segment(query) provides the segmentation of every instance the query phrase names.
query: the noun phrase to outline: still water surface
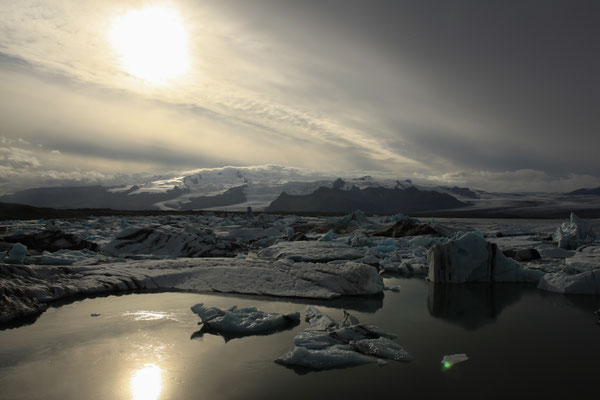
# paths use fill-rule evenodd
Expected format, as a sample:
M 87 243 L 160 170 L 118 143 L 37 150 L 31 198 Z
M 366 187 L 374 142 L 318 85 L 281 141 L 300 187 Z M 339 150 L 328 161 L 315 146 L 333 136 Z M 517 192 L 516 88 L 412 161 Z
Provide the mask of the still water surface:
M 416 398 L 593 398 L 599 395 L 600 357 L 600 328 L 593 313 L 600 305 L 598 297 L 568 297 L 542 292 L 530 287 L 510 284 L 433 286 L 423 280 L 390 278 L 385 281 L 388 286 L 401 285 L 400 293 L 386 292 L 384 298 L 362 299 L 315 304 L 324 312 L 341 321 L 343 308 L 351 310 L 361 321 L 373 324 L 398 335 L 397 341 L 416 359 L 411 363 L 389 362 L 387 366 L 369 365 L 352 368 L 299 374 L 272 361 L 293 348 L 293 336 L 307 326 L 304 322 L 290 330 L 267 336 L 248 337 L 226 341 L 220 336 L 193 334 L 199 330 L 198 319 L 188 307 L 199 302 L 218 307 L 255 306 L 267 311 L 284 313 L 305 310 L 308 303 L 266 298 L 180 293 L 136 294 L 89 299 L 50 309 L 31 325 L 0 331 L 0 399 L 250 399 L 361 398 L 385 395 Z M 440 362 L 444 354 L 467 353 L 469 360 L 444 371 Z

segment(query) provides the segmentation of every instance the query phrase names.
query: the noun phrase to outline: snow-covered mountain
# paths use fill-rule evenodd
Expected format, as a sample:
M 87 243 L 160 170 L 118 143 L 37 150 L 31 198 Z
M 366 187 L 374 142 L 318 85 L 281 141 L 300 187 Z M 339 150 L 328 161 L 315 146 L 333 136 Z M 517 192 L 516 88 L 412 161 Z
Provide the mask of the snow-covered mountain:
M 424 195 L 429 199 L 434 199 L 425 210 L 437 210 L 460 207 L 461 212 L 491 212 L 512 215 L 547 215 L 568 210 L 600 210 L 600 196 L 578 196 L 570 194 L 548 193 L 491 193 L 459 187 L 418 185 L 401 177 L 375 173 L 325 173 L 273 165 L 244 167 L 229 167 L 200 169 L 165 179 L 114 187 L 97 186 L 71 187 L 35 188 L 0 197 L 0 202 L 25 204 L 37 207 L 64 208 L 107 208 L 129 210 L 188 210 L 207 209 L 239 211 L 251 207 L 255 210 L 266 210 L 283 192 L 298 205 L 300 200 L 292 196 L 309 196 L 321 188 L 333 189 L 361 194 L 362 203 L 370 203 L 365 198 L 365 189 L 372 188 L 390 189 L 379 191 L 382 196 L 390 195 L 390 201 L 397 201 L 399 195 L 408 189 L 426 193 L 438 192 L 446 196 Z M 341 193 L 346 200 L 354 196 L 350 193 Z M 362 204 L 351 200 L 348 204 Z M 453 203 L 448 196 L 459 201 Z

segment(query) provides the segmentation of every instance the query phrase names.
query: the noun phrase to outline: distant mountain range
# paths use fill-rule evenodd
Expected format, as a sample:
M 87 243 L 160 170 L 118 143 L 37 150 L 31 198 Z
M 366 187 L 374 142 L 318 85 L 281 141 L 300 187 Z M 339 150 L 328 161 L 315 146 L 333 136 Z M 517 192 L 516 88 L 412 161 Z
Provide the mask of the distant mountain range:
M 579 211 L 588 216 L 600 213 L 600 189 L 582 189 L 563 194 L 553 193 L 492 193 L 461 187 L 417 185 L 410 181 L 368 175 L 343 177 L 331 176 L 298 169 L 275 166 L 229 167 L 199 170 L 179 177 L 157 180 L 134 185 L 109 187 L 97 186 L 33 188 L 0 197 L 0 202 L 58 209 L 160 210 L 165 211 L 218 210 L 242 211 L 251 206 L 256 211 L 263 210 L 278 212 L 322 212 L 343 213 L 359 209 L 369 213 L 423 213 L 431 215 L 449 215 L 478 216 L 485 215 L 520 216 L 560 216 L 569 211 Z
M 448 194 L 435 191 L 424 191 L 411 187 L 405 189 L 397 188 L 371 187 L 360 189 L 355 186 L 348 191 L 334 186 L 333 188 L 322 187 L 307 195 L 289 195 L 284 192 L 267 207 L 266 211 L 279 212 L 349 212 L 359 209 L 369 213 L 388 214 L 447 209 L 454 209 L 464 207 L 469 203 L 462 202 Z
M 580 189 L 567 193 L 569 195 L 577 195 L 596 196 L 600 196 L 600 187 L 596 188 L 592 188 L 590 189 L 588 188 L 584 188 Z

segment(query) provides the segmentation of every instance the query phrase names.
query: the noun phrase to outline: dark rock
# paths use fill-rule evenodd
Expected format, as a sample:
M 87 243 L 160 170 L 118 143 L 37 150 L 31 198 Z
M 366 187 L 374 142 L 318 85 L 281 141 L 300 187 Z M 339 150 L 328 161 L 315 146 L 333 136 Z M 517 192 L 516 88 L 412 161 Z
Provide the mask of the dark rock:
M 38 251 L 47 251 L 54 252 L 63 249 L 76 250 L 87 249 L 97 252 L 101 247 L 97 244 L 83 239 L 76 235 L 63 232 L 61 229 L 53 228 L 31 234 L 20 234 L 4 237 L 2 241 L 10 243 L 20 243 L 31 249 Z
M 293 228 L 296 233 L 304 233 L 304 234 L 313 232 L 316 233 L 326 233 L 332 230 L 339 235 L 347 234 L 352 232 L 356 230 L 356 228 L 339 222 L 325 222 L 323 223 L 306 223 L 295 225 L 294 224 Z
M 408 236 L 427 235 L 438 236 L 442 236 L 439 232 L 429 225 L 417 223 L 409 219 L 405 219 L 399 221 L 392 225 L 370 232 L 369 235 L 396 238 Z
M 541 259 L 541 255 L 536 249 L 530 248 L 524 248 L 520 249 L 516 248 L 514 249 L 509 249 L 503 250 L 503 254 L 506 256 L 521 262 L 536 260 Z
M 570 195 L 581 195 L 592 196 L 596 196 L 600 195 L 600 187 L 596 188 L 582 188 L 565 194 Z

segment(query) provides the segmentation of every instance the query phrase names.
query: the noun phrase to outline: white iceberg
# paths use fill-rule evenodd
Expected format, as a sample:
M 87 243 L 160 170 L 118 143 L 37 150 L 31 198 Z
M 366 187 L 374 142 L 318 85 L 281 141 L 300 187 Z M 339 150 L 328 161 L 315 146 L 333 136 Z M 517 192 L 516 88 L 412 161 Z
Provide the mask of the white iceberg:
M 562 223 L 561 226 L 556 229 L 554 236 L 554 241 L 557 242 L 557 246 L 564 249 L 571 250 L 575 249 L 581 245 L 581 244 L 593 242 L 597 236 L 594 232 L 592 222 L 580 218 L 571 212 L 570 217 L 570 221 L 567 223 Z

